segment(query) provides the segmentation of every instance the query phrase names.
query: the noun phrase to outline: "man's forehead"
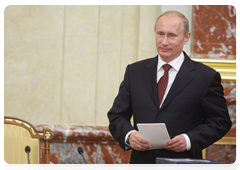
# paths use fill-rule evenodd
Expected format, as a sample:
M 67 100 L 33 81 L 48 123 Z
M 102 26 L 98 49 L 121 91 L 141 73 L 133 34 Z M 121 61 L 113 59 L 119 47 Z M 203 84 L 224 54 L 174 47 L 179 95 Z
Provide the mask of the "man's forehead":
M 159 32 L 160 30 L 160 32 L 164 31 L 165 33 L 165 31 L 170 32 L 174 32 L 176 33 L 180 31 L 180 32 L 183 31 L 183 21 L 181 17 L 180 19 L 180 17 L 176 15 L 172 16 L 173 15 L 169 16 L 165 16 L 165 15 L 161 17 L 157 23 L 155 32 L 156 31 Z
M 174 27 L 182 26 L 183 22 L 181 18 L 179 17 L 173 17 L 169 16 L 171 17 L 165 16 L 167 17 L 163 16 L 159 19 L 159 20 L 157 24 L 157 26 L 176 26 Z
M 158 20 L 169 20 L 174 21 L 174 20 L 182 22 L 184 20 L 182 18 L 177 15 L 173 13 L 174 14 L 170 14 L 164 15 Z

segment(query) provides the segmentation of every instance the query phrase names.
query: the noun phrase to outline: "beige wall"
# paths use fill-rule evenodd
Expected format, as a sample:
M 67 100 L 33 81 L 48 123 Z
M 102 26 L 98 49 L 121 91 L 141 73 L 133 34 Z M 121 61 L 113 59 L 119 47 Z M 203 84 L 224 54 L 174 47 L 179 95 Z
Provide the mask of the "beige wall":
M 155 21 L 161 11 L 158 6 L 9 6 L 5 8 L 4 17 L 4 115 L 19 117 L 35 124 L 49 123 L 54 124 L 93 125 L 101 126 L 108 125 L 107 112 L 110 108 L 116 95 L 127 64 L 146 58 L 153 57 L 156 55 L 154 35 L 153 29 Z

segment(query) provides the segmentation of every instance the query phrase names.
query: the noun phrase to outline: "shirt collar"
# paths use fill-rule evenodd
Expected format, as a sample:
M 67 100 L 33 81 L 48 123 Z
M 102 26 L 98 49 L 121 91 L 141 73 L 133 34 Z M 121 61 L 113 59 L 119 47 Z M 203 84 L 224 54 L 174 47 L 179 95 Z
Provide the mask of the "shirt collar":
M 184 60 L 184 55 L 182 51 L 181 54 L 173 60 L 170 62 L 168 64 L 170 64 L 172 67 L 174 69 L 178 72 Z M 158 57 L 158 62 L 157 71 L 165 64 L 167 64 L 167 63 L 163 61 L 160 56 L 159 54 Z

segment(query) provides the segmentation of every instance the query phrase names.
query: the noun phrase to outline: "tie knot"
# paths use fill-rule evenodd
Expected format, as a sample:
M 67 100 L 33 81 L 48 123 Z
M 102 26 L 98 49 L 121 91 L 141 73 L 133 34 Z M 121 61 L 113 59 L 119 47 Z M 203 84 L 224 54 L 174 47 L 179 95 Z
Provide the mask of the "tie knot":
M 168 64 L 165 64 L 162 66 L 165 71 L 169 71 L 169 70 L 172 66 Z

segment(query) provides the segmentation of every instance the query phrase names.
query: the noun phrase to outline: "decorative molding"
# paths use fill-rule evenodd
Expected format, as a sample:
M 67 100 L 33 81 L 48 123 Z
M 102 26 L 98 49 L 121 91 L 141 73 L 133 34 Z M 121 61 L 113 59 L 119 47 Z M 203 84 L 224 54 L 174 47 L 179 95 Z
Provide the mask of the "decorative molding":
M 22 127 L 28 130 L 33 138 L 44 138 L 44 140 L 51 140 L 52 136 L 51 131 L 48 127 L 44 127 L 43 129 L 43 133 L 41 130 L 41 132 L 36 130 L 34 126 L 27 122 L 18 118 L 10 117 L 4 117 L 4 123 L 9 124 L 17 125 Z
M 52 139 L 52 133 L 50 129 L 46 126 L 43 128 L 44 134 L 44 140 L 49 141 Z
M 214 143 L 214 145 L 236 145 L 236 137 L 223 137 L 223 138 Z
M 203 159 L 206 159 L 206 149 L 203 149 L 202 151 L 202 155 Z
M 84 126 L 64 125 L 52 125 L 40 124 L 38 125 L 33 125 L 38 129 L 42 129 L 46 126 L 50 127 L 52 136 L 51 137 L 51 142 L 62 143 L 73 143 L 92 144 L 104 144 L 119 145 L 116 141 L 112 136 L 109 131 L 107 126 Z
M 196 58 L 192 58 L 192 60 L 203 63 L 204 64 L 214 69 L 220 73 L 221 77 L 223 82 L 236 82 L 236 60 L 224 59 L 210 59 Z

